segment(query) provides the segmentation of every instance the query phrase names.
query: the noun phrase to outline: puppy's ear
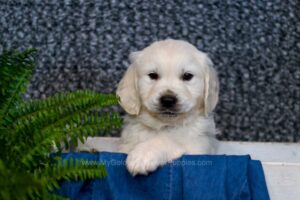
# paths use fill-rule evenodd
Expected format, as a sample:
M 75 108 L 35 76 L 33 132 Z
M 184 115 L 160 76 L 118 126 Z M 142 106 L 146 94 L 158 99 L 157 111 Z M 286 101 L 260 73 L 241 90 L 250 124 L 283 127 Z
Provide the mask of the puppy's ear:
M 213 64 L 209 57 L 205 54 L 204 55 L 204 60 L 205 60 L 204 64 L 206 65 L 205 68 L 204 78 L 205 82 L 204 93 L 204 113 L 207 117 L 208 113 L 209 113 L 213 111 L 217 104 L 219 96 L 219 82 L 216 70 L 213 68 Z
M 132 115 L 138 115 L 140 110 L 141 104 L 138 93 L 137 82 L 136 61 L 137 58 L 139 54 L 139 52 L 135 52 L 130 54 L 130 60 L 132 64 L 129 66 L 125 74 L 121 80 L 118 85 L 116 94 L 119 96 L 120 100 L 120 104 L 124 109 L 126 112 Z

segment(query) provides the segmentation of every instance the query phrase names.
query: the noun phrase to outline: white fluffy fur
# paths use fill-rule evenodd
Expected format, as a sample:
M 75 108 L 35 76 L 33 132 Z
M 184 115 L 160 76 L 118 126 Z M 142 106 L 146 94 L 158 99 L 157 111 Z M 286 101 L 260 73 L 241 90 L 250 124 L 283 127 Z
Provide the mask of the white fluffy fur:
M 125 126 L 122 133 L 120 151 L 128 154 L 126 162 L 127 167 L 131 174 L 147 174 L 162 165 L 179 157 L 184 154 L 209 154 L 214 152 L 215 141 L 215 125 L 211 113 L 214 109 L 218 100 L 219 85 L 217 75 L 214 69 L 211 61 L 206 54 L 198 50 L 190 44 L 184 41 L 167 39 L 163 41 L 156 42 L 141 51 L 130 54 L 131 64 L 118 86 L 117 94 L 120 98 L 120 104 L 127 111 L 128 115 L 125 120 Z M 177 98 L 178 111 L 175 116 L 163 115 L 159 109 L 159 99 L 163 94 L 173 93 Z M 191 80 L 187 81 L 182 80 L 182 74 L 186 72 L 193 74 L 194 76 Z M 159 76 L 159 80 L 153 80 L 148 77 L 151 72 L 156 72 Z

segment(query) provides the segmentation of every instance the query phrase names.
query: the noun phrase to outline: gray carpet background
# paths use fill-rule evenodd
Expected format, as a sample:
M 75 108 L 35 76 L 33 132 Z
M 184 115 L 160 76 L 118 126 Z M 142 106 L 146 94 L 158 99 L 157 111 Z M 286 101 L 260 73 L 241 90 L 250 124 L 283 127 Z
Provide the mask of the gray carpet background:
M 182 39 L 189 41 L 203 51 L 207 52 L 213 61 L 218 72 L 221 84 L 220 101 L 216 110 L 216 117 L 217 126 L 221 132 L 220 138 L 226 140 L 284 141 L 295 142 L 300 141 L 300 2 L 296 0 L 261 0 L 257 1 L 239 0 L 222 0 L 200 1 L 191 0 L 165 1 L 147 1 L 129 0 L 125 1 L 109 0 L 88 0 L 84 1 L 58 0 L 47 1 L 14 0 L 8 1 L 0 0 L 0 50 L 13 48 L 24 49 L 31 47 L 38 48 L 37 68 L 27 93 L 27 97 L 36 98 L 43 98 L 59 91 L 66 91 L 87 88 L 106 93 L 115 91 L 116 86 L 128 64 L 128 56 L 131 51 L 140 50 L 154 41 L 167 38 Z

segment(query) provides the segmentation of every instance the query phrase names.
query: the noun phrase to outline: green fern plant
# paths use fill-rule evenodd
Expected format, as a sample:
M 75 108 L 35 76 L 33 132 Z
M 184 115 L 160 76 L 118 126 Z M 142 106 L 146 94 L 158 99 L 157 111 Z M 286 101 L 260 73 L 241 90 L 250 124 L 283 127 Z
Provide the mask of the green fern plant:
M 54 195 L 53 191 L 59 187 L 59 180 L 82 180 L 105 177 L 106 175 L 105 167 L 100 164 L 88 162 L 89 163 L 77 160 L 62 160 L 60 156 L 62 150 L 68 148 L 71 144 L 76 146 L 79 139 L 82 143 L 87 136 L 93 136 L 97 134 L 103 134 L 111 130 L 121 126 L 121 120 L 118 113 L 108 113 L 102 112 L 103 108 L 117 104 L 118 100 L 116 96 L 111 94 L 102 94 L 91 91 L 79 91 L 71 92 L 66 94 L 60 93 L 46 99 L 38 100 L 24 101 L 22 97 L 23 96 L 34 69 L 34 57 L 36 50 L 30 49 L 23 52 L 13 51 L 4 51 L 0 57 L 0 151 L 0 199 L 49 199 L 62 198 Z M 56 147 L 56 153 L 54 157 L 52 153 L 54 144 Z

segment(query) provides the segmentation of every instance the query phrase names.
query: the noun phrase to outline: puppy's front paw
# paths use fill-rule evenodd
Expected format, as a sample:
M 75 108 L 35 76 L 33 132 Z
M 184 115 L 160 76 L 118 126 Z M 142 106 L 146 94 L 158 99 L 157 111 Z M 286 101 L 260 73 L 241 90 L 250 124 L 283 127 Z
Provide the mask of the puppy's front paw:
M 154 171 L 155 170 L 160 166 L 166 164 L 166 163 L 179 157 L 184 154 L 184 150 L 178 146 L 177 145 L 169 144 L 164 144 L 164 145 L 158 142 L 154 143 L 149 142 L 149 143 L 140 144 L 129 153 L 127 158 L 126 160 L 126 164 L 129 171 L 132 175 L 142 174 L 146 175 L 150 172 Z M 157 144 L 159 145 L 154 145 Z
M 148 150 L 144 149 L 144 150 L 139 149 L 135 149 L 129 153 L 127 158 L 126 161 L 127 168 L 130 173 L 134 176 L 138 174 L 142 174 L 146 175 L 150 172 L 155 170 L 159 166 L 167 162 L 167 160 L 162 159 L 163 156 L 158 154 L 160 153 L 154 150 Z

